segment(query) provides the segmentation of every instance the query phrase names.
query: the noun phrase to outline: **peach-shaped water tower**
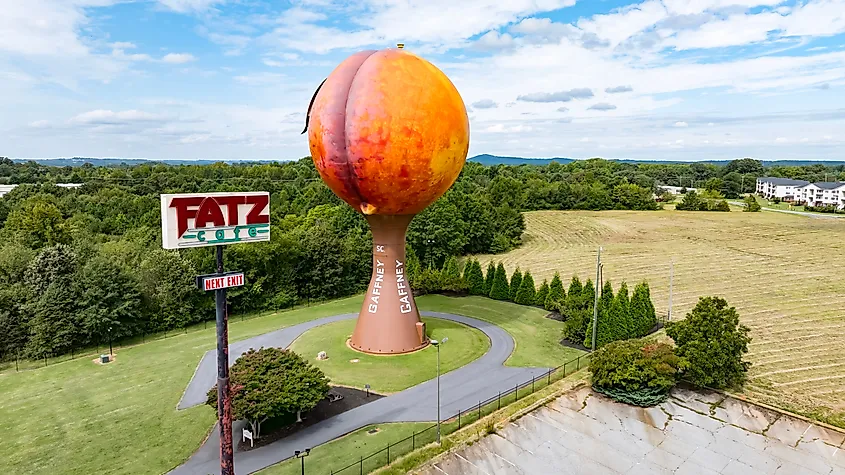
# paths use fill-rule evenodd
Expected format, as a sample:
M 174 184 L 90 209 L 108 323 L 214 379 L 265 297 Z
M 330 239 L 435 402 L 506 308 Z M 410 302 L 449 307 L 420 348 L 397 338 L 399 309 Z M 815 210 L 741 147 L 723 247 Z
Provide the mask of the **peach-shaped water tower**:
M 372 277 L 350 343 L 353 348 L 367 353 L 386 354 L 406 353 L 426 346 L 428 341 L 407 277 L 405 265 L 405 235 L 412 218 L 444 194 L 457 178 L 466 160 L 469 143 L 469 123 L 465 105 L 456 88 L 442 71 L 424 59 L 400 48 L 359 52 L 347 58 L 329 75 L 312 100 L 307 127 L 311 156 L 322 178 L 333 192 L 366 217 L 373 235 L 373 266 Z

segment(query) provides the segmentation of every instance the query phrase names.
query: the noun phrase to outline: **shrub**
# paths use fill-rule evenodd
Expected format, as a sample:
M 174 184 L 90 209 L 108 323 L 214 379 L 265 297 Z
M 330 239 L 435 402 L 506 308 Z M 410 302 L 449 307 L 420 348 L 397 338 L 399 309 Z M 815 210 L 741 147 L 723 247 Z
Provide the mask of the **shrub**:
M 467 286 L 460 272 L 456 257 L 451 255 L 445 262 L 441 274 L 441 282 L 442 290 L 457 292 L 467 291 Z
M 749 328 L 739 324 L 739 315 L 734 307 L 729 307 L 726 301 L 719 297 L 701 297 L 692 311 L 681 321 L 666 323 L 666 334 L 673 339 L 677 347 L 676 352 L 685 362 L 684 376 L 695 384 L 719 389 L 741 385 L 745 380 L 750 363 L 743 361 L 743 354 L 747 353 L 750 340 Z
M 491 288 L 490 297 L 497 300 L 508 300 L 510 288 L 507 279 L 506 272 L 502 263 L 499 263 L 496 269 L 494 279 Z
M 438 269 L 430 267 L 425 269 L 418 275 L 416 289 L 420 294 L 425 294 L 441 292 L 443 289 L 443 283 L 442 272 Z
M 514 302 L 522 281 L 522 275 L 519 267 L 517 267 L 511 277 L 509 288 L 509 294 L 508 298 Z
M 760 212 L 762 208 L 753 195 L 749 195 L 744 198 L 744 202 L 745 206 L 743 210 L 745 212 Z
M 544 303 L 544 308 L 547 310 L 559 310 L 562 302 L 565 297 L 565 295 L 561 279 L 559 273 L 556 272 L 554 275 L 549 287 L 549 291 Z
M 549 291 L 549 285 L 546 279 L 544 279 L 540 287 L 535 295 L 535 300 L 534 304 L 538 306 L 545 306 L 545 301 Z
M 519 304 L 526 305 L 531 305 L 534 303 L 536 296 L 536 291 L 534 281 L 532 275 L 527 271 L 523 277 L 519 288 L 516 294 L 514 301 Z
M 652 406 L 665 400 L 676 381 L 677 374 L 683 367 L 684 361 L 675 355 L 670 345 L 663 343 L 650 343 L 637 339 L 609 343 L 593 353 L 588 367 L 592 375 L 592 386 L 594 390 L 605 394 L 617 401 L 640 406 Z

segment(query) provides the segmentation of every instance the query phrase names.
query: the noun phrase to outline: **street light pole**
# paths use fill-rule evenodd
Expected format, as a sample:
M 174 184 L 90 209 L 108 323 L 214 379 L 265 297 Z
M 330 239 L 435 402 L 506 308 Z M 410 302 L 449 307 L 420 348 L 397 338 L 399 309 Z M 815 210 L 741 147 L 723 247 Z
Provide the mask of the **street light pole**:
M 435 340 L 431 340 L 431 344 L 436 347 L 437 351 L 437 419 L 437 441 L 439 445 L 441 442 L 441 430 L 440 423 L 441 425 L 440 404 L 440 344 L 444 343 L 448 341 L 448 337 L 444 337 L 441 341 Z
M 109 347 L 109 354 L 112 355 L 113 355 L 112 339 L 111 334 L 112 328 L 111 325 L 108 329 Z
M 602 247 L 600 247 L 598 251 L 597 259 L 596 274 L 596 286 L 594 296 L 594 306 L 592 332 L 592 344 L 591 348 L 594 352 L 596 348 L 597 324 L 598 305 L 599 297 L 599 292 L 601 291 L 600 282 L 601 256 Z
M 298 450 L 294 452 L 296 458 L 299 458 L 301 461 L 301 475 L 305 475 L 304 464 L 304 458 L 310 454 L 310 448 L 308 448 L 303 451 L 298 451 Z

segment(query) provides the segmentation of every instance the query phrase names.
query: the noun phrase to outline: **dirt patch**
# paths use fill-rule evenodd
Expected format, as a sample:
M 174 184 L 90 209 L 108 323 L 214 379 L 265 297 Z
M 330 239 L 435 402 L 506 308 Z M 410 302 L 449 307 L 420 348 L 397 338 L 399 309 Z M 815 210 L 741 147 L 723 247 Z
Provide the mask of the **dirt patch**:
M 254 440 L 254 446 L 250 447 L 250 441 L 242 441 L 240 437 L 236 437 L 239 451 L 246 451 L 253 450 L 289 436 L 307 427 L 355 408 L 382 398 L 383 396 L 370 392 L 368 397 L 366 391 L 357 389 L 338 386 L 333 386 L 330 393 L 344 396 L 338 401 L 330 402 L 327 398 L 318 403 L 316 407 L 309 412 L 302 415 L 303 421 L 299 423 L 295 422 L 295 415 L 266 421 L 262 426 L 262 433 L 259 439 Z
M 559 341 L 560 345 L 570 348 L 577 349 L 583 351 L 588 352 L 591 350 L 585 346 L 581 343 L 577 343 L 564 339 L 563 339 Z
M 566 322 L 566 317 L 563 316 L 563 315 L 556 311 L 553 311 L 548 314 L 547 314 L 545 318 L 546 318 L 562 322 Z

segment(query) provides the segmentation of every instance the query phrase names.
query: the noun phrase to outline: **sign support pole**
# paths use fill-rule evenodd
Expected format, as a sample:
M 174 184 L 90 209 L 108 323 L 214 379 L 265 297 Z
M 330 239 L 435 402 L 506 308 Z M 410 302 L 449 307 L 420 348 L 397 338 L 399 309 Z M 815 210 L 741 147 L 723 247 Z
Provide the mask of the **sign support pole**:
M 228 318 L 226 306 L 226 288 L 219 288 L 215 290 L 216 314 L 217 354 L 218 378 L 217 384 L 218 390 L 218 419 L 220 430 L 220 461 L 221 475 L 234 475 L 232 428 L 232 419 L 231 400 L 229 382 L 229 371 Z M 216 245 L 216 254 L 217 274 L 223 275 L 223 245 Z

